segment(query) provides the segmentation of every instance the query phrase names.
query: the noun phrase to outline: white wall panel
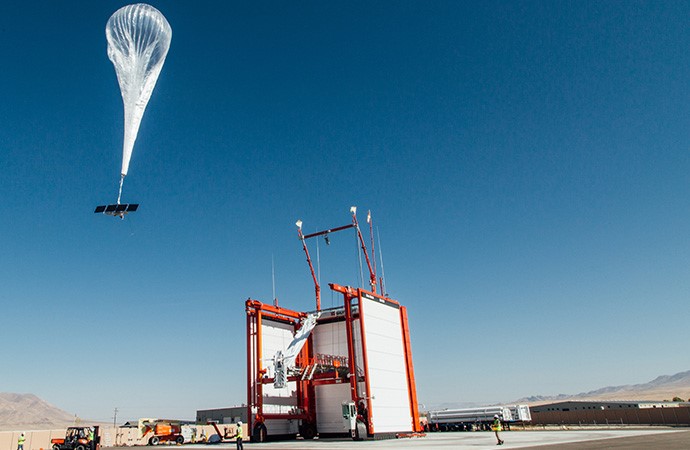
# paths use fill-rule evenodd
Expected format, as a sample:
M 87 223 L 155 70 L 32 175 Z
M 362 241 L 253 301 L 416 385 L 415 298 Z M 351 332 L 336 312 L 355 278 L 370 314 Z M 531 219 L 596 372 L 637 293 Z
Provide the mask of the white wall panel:
M 286 435 L 290 434 L 293 435 L 298 433 L 299 424 L 298 424 L 297 420 L 283 420 L 271 419 L 265 421 L 266 428 L 269 435 Z M 250 439 L 244 438 L 248 441 Z
M 350 393 L 350 383 L 344 383 L 342 384 L 323 385 L 315 387 L 316 398 L 317 426 L 319 433 L 343 433 L 349 431 L 347 425 L 342 416 L 342 403 L 351 400 Z
M 327 355 L 348 356 L 347 336 L 345 322 L 335 322 L 320 324 L 317 325 L 313 332 L 313 336 L 314 352 Z
M 377 301 L 364 298 L 362 307 L 368 364 L 368 376 L 371 394 L 371 414 L 375 433 L 398 432 L 412 431 L 412 425 L 402 329 L 399 309 Z
M 274 377 L 273 364 L 272 359 L 278 350 L 284 351 L 293 340 L 293 328 L 291 325 L 264 319 L 262 322 L 262 366 L 268 370 L 267 377 Z M 297 404 L 296 389 L 296 382 L 288 382 L 285 388 L 279 389 L 274 388 L 272 384 L 264 384 L 263 389 L 264 413 L 290 413 Z M 269 434 L 280 434 L 287 433 L 287 431 L 275 431 L 278 430 L 289 429 L 287 422 L 281 425 L 279 420 L 272 421 L 273 430 L 267 425 Z

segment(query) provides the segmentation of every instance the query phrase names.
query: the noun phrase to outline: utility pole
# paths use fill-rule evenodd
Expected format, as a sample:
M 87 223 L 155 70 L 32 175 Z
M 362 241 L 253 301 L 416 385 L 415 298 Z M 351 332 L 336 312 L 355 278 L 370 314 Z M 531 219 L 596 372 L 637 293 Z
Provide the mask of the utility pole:
M 116 423 L 117 421 L 117 415 L 118 409 L 116 406 L 114 409 L 113 426 L 113 427 L 117 427 Z

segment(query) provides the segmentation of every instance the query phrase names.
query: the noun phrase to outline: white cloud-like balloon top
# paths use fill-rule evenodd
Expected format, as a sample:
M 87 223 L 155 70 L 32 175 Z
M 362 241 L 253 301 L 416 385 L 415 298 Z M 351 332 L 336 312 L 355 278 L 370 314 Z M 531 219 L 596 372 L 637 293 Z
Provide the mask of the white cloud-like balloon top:
M 172 31 L 167 19 L 155 8 L 147 4 L 140 3 L 122 7 L 111 16 L 106 25 L 106 35 L 108 47 L 108 56 L 114 65 L 120 87 L 124 105 L 124 133 L 122 166 L 121 175 L 126 176 L 133 148 L 144 112 L 162 68 L 170 46 Z

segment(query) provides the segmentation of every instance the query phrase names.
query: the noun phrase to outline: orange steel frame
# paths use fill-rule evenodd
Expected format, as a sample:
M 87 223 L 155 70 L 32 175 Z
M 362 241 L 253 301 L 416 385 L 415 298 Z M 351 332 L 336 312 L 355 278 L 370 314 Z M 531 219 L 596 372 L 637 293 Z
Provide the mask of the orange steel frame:
M 420 422 L 418 404 L 416 390 L 416 383 L 414 375 L 409 327 L 406 307 L 401 306 L 400 309 L 403 338 L 408 381 L 409 396 L 411 413 L 413 420 L 413 431 L 417 433 L 421 433 L 423 428 Z
M 354 211 L 351 224 L 303 236 L 300 226 L 298 229 L 298 235 L 302 243 L 315 287 L 316 303 L 317 312 L 321 310 L 320 297 L 320 288 L 305 241 L 310 238 L 350 228 L 355 228 L 363 251 L 370 274 L 371 291 L 332 283 L 328 286 L 334 291 L 343 294 L 348 349 L 349 381 L 351 388 L 351 400 L 356 403 L 364 399 L 369 413 L 366 419 L 369 434 L 374 434 L 374 425 L 371 419 L 372 410 L 364 317 L 362 295 L 367 294 L 399 306 L 401 320 L 412 425 L 413 432 L 422 432 L 419 417 L 407 314 L 407 310 L 396 301 L 376 293 L 376 280 L 375 265 L 372 267 Z M 297 385 L 297 405 L 298 413 L 288 414 L 267 414 L 263 412 L 263 385 L 274 382 L 273 378 L 265 377 L 266 371 L 263 365 L 261 325 L 264 319 L 292 324 L 296 332 L 300 325 L 300 321 L 308 314 L 260 302 L 249 298 L 246 302 L 247 324 L 247 388 L 248 426 L 251 434 L 255 427 L 271 419 L 283 419 L 302 420 L 302 423 L 316 425 L 315 385 L 338 383 L 337 376 L 332 379 L 327 377 L 317 380 L 302 380 L 298 377 L 289 377 L 287 381 L 295 381 Z M 365 392 L 360 393 L 358 388 L 354 329 L 353 325 L 355 320 L 360 320 L 360 334 Z M 297 365 L 312 364 L 314 359 L 312 335 L 307 341 L 297 359 Z M 355 301 L 359 309 L 357 313 L 353 315 L 353 308 Z M 383 292 L 383 280 L 381 280 L 381 289 Z
M 275 382 L 273 378 L 265 377 L 266 371 L 263 365 L 261 325 L 264 319 L 291 324 L 297 329 L 301 320 L 307 313 L 294 311 L 248 299 L 246 303 L 247 319 L 247 372 L 248 426 L 251 433 L 258 424 L 271 419 L 285 419 L 300 420 L 305 424 L 316 425 L 315 385 L 340 383 L 337 375 L 311 380 L 302 380 L 298 377 L 289 377 L 287 381 L 295 381 L 297 385 L 297 413 L 285 414 L 263 413 L 263 385 Z M 412 419 L 412 430 L 417 433 L 422 431 L 419 418 L 408 321 L 406 308 L 394 300 L 362 289 L 329 284 L 331 290 L 343 294 L 344 300 L 345 325 L 347 338 L 350 397 L 353 402 L 365 401 L 369 415 L 365 418 L 369 434 L 375 434 L 375 429 L 371 417 L 372 408 L 366 340 L 366 315 L 362 294 L 368 294 L 399 306 L 402 328 L 410 411 Z M 361 323 L 359 328 L 364 378 L 364 392 L 359 392 L 356 360 L 356 355 L 359 350 L 355 348 L 354 323 L 357 319 Z M 300 354 L 297 361 L 299 366 L 312 363 L 314 358 L 312 337 L 310 336 Z M 358 306 L 358 312 L 353 312 L 353 306 Z
M 355 318 L 352 314 L 352 303 L 355 299 L 359 307 L 358 317 L 360 321 L 360 337 L 362 345 L 362 357 L 364 373 L 365 396 L 359 394 L 355 376 L 350 376 L 352 401 L 366 400 L 367 410 L 372 412 L 370 384 L 369 379 L 368 354 L 366 350 L 365 317 L 362 295 L 367 294 L 398 306 L 400 311 L 408 390 L 408 395 L 412 420 L 412 428 L 414 432 L 422 432 L 423 428 L 420 423 L 412 356 L 409 327 L 406 307 L 402 306 L 395 300 L 359 288 L 345 287 L 332 283 L 328 286 L 334 291 L 343 294 L 345 303 L 346 326 L 348 345 L 348 354 L 350 365 L 350 374 L 356 374 L 356 363 L 352 325 Z M 371 420 L 371 414 L 369 414 L 367 426 L 370 434 L 374 434 L 374 426 Z
M 245 302 L 247 317 L 247 372 L 248 426 L 251 433 L 257 425 L 271 419 L 288 419 L 301 420 L 305 423 L 315 423 L 315 403 L 314 388 L 311 384 L 296 377 L 289 377 L 287 381 L 297 381 L 298 409 L 303 412 L 290 414 L 263 413 L 263 385 L 275 382 L 273 378 L 265 377 L 266 370 L 262 364 L 262 337 L 261 328 L 263 319 L 292 324 L 296 331 L 299 327 L 301 318 L 306 317 L 306 313 L 298 312 L 272 305 L 262 303 L 255 300 L 249 299 Z M 308 361 L 312 358 L 312 343 L 311 336 L 298 356 L 297 362 Z M 253 413 L 253 408 L 257 410 Z

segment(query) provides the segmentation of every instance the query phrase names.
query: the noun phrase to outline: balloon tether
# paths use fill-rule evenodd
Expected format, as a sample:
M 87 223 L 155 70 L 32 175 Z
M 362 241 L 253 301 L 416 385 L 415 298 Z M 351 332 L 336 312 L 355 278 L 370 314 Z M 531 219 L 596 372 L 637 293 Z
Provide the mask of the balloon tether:
M 120 203 L 123 186 L 123 183 L 125 178 L 125 174 L 121 174 L 121 177 L 119 187 L 119 191 L 117 201 L 118 206 Z

